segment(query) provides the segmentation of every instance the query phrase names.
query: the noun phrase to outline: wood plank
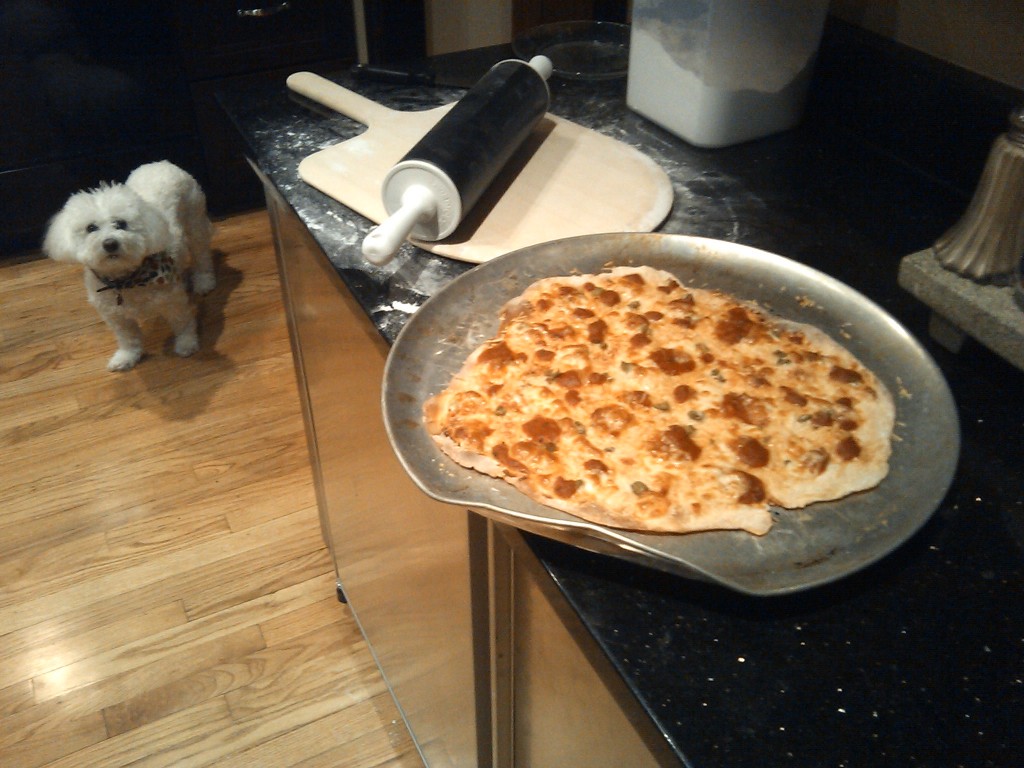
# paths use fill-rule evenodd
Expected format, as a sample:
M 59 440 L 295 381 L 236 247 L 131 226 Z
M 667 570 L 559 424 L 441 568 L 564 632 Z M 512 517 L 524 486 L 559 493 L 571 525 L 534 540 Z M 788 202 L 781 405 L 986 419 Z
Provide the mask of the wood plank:
M 5 635 L 0 664 L 0 679 L 27 680 L 89 658 L 124 643 L 150 637 L 154 633 L 182 626 L 188 621 L 181 601 L 175 601 L 145 611 L 133 612 L 117 621 L 94 626 L 90 629 L 77 632 L 71 644 L 62 636 L 53 637 L 47 622 Z M 62 624 L 59 631 L 67 631 L 67 624 Z M 48 641 L 42 638 L 51 635 Z
M 267 676 L 272 666 L 267 664 L 265 656 L 269 653 L 276 657 L 284 657 L 284 663 L 288 663 L 288 657 L 303 652 L 328 656 L 334 646 L 347 644 L 358 649 L 362 639 L 350 622 L 343 622 L 339 611 L 335 610 L 333 623 L 337 632 L 303 633 L 292 638 L 290 644 L 279 643 L 269 649 L 259 649 L 247 656 L 211 666 L 173 680 L 163 685 L 149 688 L 140 694 L 105 708 L 103 712 L 108 731 L 111 736 L 139 727 L 162 717 L 251 684 Z
M 159 608 L 146 590 L 135 590 L 110 599 L 84 605 L 70 606 L 64 611 L 22 629 L 5 633 L 2 637 L 3 644 L 0 657 L 4 666 L 0 681 L 8 682 L 22 678 L 27 669 L 33 676 L 43 670 L 34 670 L 31 656 L 34 648 L 64 642 L 68 661 L 74 660 L 74 654 L 69 650 L 80 642 L 88 648 L 87 636 L 109 626 L 116 625 Z M 117 644 L 118 637 L 113 635 L 110 648 Z
M 90 746 L 103 742 L 107 736 L 101 713 L 95 711 L 82 714 L 73 713 L 61 705 L 57 700 L 4 718 L 4 727 L 0 734 L 0 750 L 5 768 L 34 768 L 45 765 Z
M 94 531 L 106 531 L 167 515 L 175 515 L 184 506 L 190 507 L 197 516 L 208 516 L 204 510 L 219 509 L 235 530 L 272 520 L 277 513 L 259 514 L 259 507 L 285 502 L 288 514 L 314 504 L 315 498 L 311 487 L 296 487 L 311 476 L 303 435 L 283 435 L 278 440 L 274 431 L 268 431 L 276 443 L 273 453 L 277 461 L 257 460 L 252 465 L 235 467 L 241 478 L 221 471 L 217 477 L 210 468 L 230 466 L 224 459 L 200 465 L 200 471 L 208 477 L 200 480 L 192 470 L 197 461 L 196 452 L 186 453 L 179 459 L 183 467 L 176 477 L 165 478 L 176 485 L 175 494 L 168 495 L 156 487 L 123 494 L 115 479 L 98 494 L 94 488 L 63 484 L 60 478 L 72 469 L 65 463 L 26 470 L 30 477 L 8 483 L 8 494 L 12 497 L 0 524 L 0 540 L 5 541 L 5 552 L 11 554 L 27 546 L 52 546 L 53 540 L 73 532 L 82 536 Z M 175 465 L 180 448 L 153 441 L 164 448 L 164 467 Z M 163 468 L 154 465 L 148 480 L 163 479 Z M 96 484 L 107 484 L 103 478 L 97 478 Z M 238 432 L 241 437 L 248 438 L 250 433 Z
M 164 716 L 78 752 L 75 761 L 57 761 L 53 765 L 60 768 L 124 765 L 155 767 L 220 765 L 227 757 L 250 749 L 298 729 L 307 724 L 348 708 L 357 696 L 344 685 L 365 686 L 362 690 L 379 694 L 384 685 L 369 663 L 361 668 L 366 680 L 360 682 L 357 670 L 351 671 L 333 687 L 325 679 L 326 665 L 310 670 L 308 675 L 295 671 L 287 677 L 289 697 L 283 696 L 276 706 L 239 724 L 237 718 L 225 723 L 221 716 L 221 704 L 226 703 L 229 697 L 218 696 L 197 706 Z M 207 716 L 214 706 L 217 718 L 217 728 L 206 729 L 196 725 L 194 720 Z M 285 660 L 295 660 L 294 654 L 286 654 L 270 665 L 277 671 Z M 264 692 L 276 689 L 264 681 Z M 359 721 L 351 717 L 345 719 L 358 725 Z M 278 765 L 286 766 L 291 763 L 286 761 Z
M 159 688 L 223 663 L 240 660 L 266 646 L 257 622 L 253 623 L 249 618 L 268 620 L 295 610 L 298 606 L 321 599 L 326 579 L 320 578 L 284 590 L 275 595 L 235 607 L 226 615 L 188 624 L 175 630 L 154 633 L 149 639 L 124 644 L 92 657 L 97 665 L 104 667 L 104 674 L 89 674 L 84 663 L 69 671 L 69 676 L 77 676 L 78 680 L 68 680 L 60 696 L 46 701 L 57 700 L 70 713 L 82 714 L 106 709 L 144 694 L 148 689 Z M 44 691 L 34 680 L 35 701 Z M 57 675 L 51 675 L 57 685 L 62 682 Z
M 311 768 L 318 765 L 327 768 L 354 765 L 379 765 L 394 754 L 394 746 L 381 713 L 396 714 L 389 693 L 382 693 L 368 700 L 360 702 L 239 754 L 217 762 L 218 768 L 250 768 L 254 766 L 296 765 Z M 423 766 L 418 756 L 409 749 L 396 765 Z
M 133 430 L 155 428 L 168 422 L 185 421 L 196 417 L 196 408 L 211 406 L 212 391 L 190 402 L 181 398 L 181 391 L 170 394 L 141 388 L 141 391 L 115 395 L 104 405 L 92 408 L 39 435 L 42 440 L 61 439 L 64 443 L 53 446 L 56 460 L 72 458 L 86 446 L 111 452 L 109 464 L 125 456 L 134 457 L 140 446 Z M 224 424 L 231 422 L 233 427 L 244 429 L 248 436 L 265 432 L 269 429 L 290 434 L 297 411 L 268 407 L 265 412 L 250 415 L 242 422 L 235 416 L 215 412 L 206 418 L 201 429 L 185 429 L 166 435 L 159 443 L 181 449 L 212 445 Z M 257 398 L 255 402 L 273 398 L 279 391 L 255 381 L 241 383 L 238 388 L 223 394 L 216 405 L 223 406 L 240 396 L 248 395 Z M 89 427 L 85 434 L 78 431 L 79 426 Z M 245 445 L 241 434 L 238 438 L 239 448 Z M 294 392 L 294 385 L 290 383 L 289 393 Z M 19 467 L 11 467 L 12 479 L 16 479 L 12 472 Z M 154 432 L 149 437 L 158 437 L 160 433 Z M 279 368 L 276 375 L 281 375 L 283 368 Z M 81 406 L 81 399 L 76 399 L 75 403 Z M 11 458 L 18 461 L 17 455 Z
M 33 767 L 263 765 L 285 768 L 339 749 L 346 768 L 420 763 L 350 610 L 335 599 L 335 576 L 320 529 L 272 243 L 265 211 L 219 221 L 215 242 L 219 287 L 200 304 L 201 351 L 185 361 L 171 354 L 167 327 L 146 325 L 148 358 L 127 374 L 110 374 L 104 365 L 114 346 L 112 335 L 86 301 L 80 270 L 42 260 L 0 266 L 0 448 L 5 458 L 0 470 L 0 764 L 5 768 Z
M 293 608 L 283 594 L 309 596 L 303 588 L 309 581 L 298 581 L 272 593 L 257 595 L 246 601 L 223 606 L 220 611 L 209 613 L 164 631 L 154 633 L 144 640 L 125 643 L 116 648 L 36 677 L 33 681 L 36 699 L 41 701 L 60 696 L 108 676 L 123 674 L 127 670 L 164 663 L 166 658 L 195 645 L 216 640 L 235 631 L 238 623 L 253 624 Z M 205 585 L 215 582 L 224 567 L 235 567 L 235 562 L 213 564 L 196 575 L 188 574 L 193 583 Z M 163 593 L 173 578 L 152 586 L 157 595 Z M 241 616 L 243 606 L 252 611 L 249 618 Z M 271 545 L 256 554 L 264 554 L 273 550 Z
M 193 580 L 194 587 L 183 595 L 186 611 L 191 620 L 215 614 L 234 605 L 272 593 L 314 577 L 331 567 L 326 549 L 305 552 L 310 540 L 318 535 L 313 530 L 307 538 L 289 539 L 272 543 L 241 558 L 234 558 L 209 569 L 203 581 Z
M 132 766 L 136 768 L 143 766 L 198 766 L 203 764 L 189 762 L 187 757 L 196 747 L 209 741 L 230 738 L 232 722 L 224 698 L 215 698 L 199 706 L 161 718 L 145 726 L 89 746 L 46 764 L 47 768 L 110 768 L 114 766 Z
M 25 680 L 20 682 L 0 688 L 0 718 L 4 718 L 12 714 L 28 708 L 34 704 L 34 697 L 30 680 Z
M 321 600 L 261 623 L 260 628 L 268 646 L 280 645 L 302 635 L 331 625 L 345 622 L 350 617 L 342 615 L 348 613 L 348 608 L 337 601 L 336 597 L 327 597 Z
M 92 707 L 100 702 L 137 696 L 139 691 L 164 685 L 169 681 L 263 647 L 262 635 L 255 625 L 208 634 L 189 624 L 179 631 L 166 631 L 153 636 L 160 639 L 128 643 L 79 662 L 72 663 L 33 678 L 35 697 L 38 702 L 49 701 L 91 686 L 88 706 Z
M 298 537 L 312 546 L 319 529 L 315 511 L 306 509 L 253 528 L 198 542 L 193 548 L 174 550 L 156 555 L 147 554 L 125 556 L 115 563 L 100 562 L 86 574 L 88 578 L 73 580 L 56 593 L 49 589 L 45 583 L 19 590 L 19 595 L 0 594 L 0 608 L 6 608 L 9 631 L 31 625 L 43 617 L 58 613 L 66 602 L 85 603 L 115 596 L 127 590 L 147 586 L 153 590 L 152 595 L 170 596 L 194 583 L 210 583 L 209 571 L 232 567 L 229 558 L 242 558 L 256 550 L 268 553 L 273 551 L 275 544 L 293 541 Z M 180 577 L 182 584 L 174 583 Z
M 174 678 L 161 685 L 147 685 L 142 692 L 103 709 L 103 715 L 109 737 L 116 736 L 204 702 L 246 684 L 263 672 L 251 663 L 246 663 L 252 656 L 240 656 L 239 648 L 232 648 L 229 654 L 220 653 L 216 662 L 208 666 L 200 664 L 193 671 L 187 668 L 176 671 Z M 261 634 L 253 628 L 248 628 L 245 635 L 246 647 L 255 651 L 260 650 L 263 643 Z M 194 658 L 190 653 L 190 661 Z

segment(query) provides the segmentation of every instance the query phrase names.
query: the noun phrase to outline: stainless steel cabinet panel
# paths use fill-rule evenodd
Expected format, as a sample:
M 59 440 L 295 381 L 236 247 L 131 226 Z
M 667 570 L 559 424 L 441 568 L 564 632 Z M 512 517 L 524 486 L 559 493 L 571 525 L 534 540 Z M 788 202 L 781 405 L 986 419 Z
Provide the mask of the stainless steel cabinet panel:
M 607 660 L 515 529 L 496 523 L 493 544 L 495 606 L 506 606 L 511 624 L 505 631 L 498 619 L 495 648 L 501 650 L 503 636 L 510 631 L 511 645 L 507 690 L 495 686 L 506 703 L 496 710 L 511 709 L 511 733 L 499 741 L 499 764 L 525 768 L 533 766 L 585 766 L 589 768 L 654 768 L 679 765 L 665 741 Z M 493 679 L 501 682 L 505 676 L 497 671 Z M 504 588 L 510 591 L 507 597 L 500 596 Z
M 380 389 L 387 346 L 297 217 L 272 188 L 266 190 L 274 231 L 324 534 L 333 556 L 341 586 L 426 763 L 433 768 L 476 766 L 489 760 L 489 687 L 486 658 L 486 529 L 483 520 L 464 510 L 434 502 L 414 486 L 391 451 L 380 412 Z M 474 568 L 484 593 L 475 596 L 470 587 Z

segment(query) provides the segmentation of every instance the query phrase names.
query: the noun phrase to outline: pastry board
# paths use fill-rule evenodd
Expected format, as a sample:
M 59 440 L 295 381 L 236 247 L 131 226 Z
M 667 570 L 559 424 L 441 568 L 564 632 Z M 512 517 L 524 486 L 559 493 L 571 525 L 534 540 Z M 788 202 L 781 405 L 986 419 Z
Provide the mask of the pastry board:
M 413 241 L 419 248 L 467 262 L 482 263 L 509 251 L 555 239 L 579 235 L 618 232 L 650 232 L 660 225 L 671 209 L 673 193 L 668 175 L 649 157 L 629 145 L 548 113 L 541 121 L 452 235 L 440 242 Z M 388 108 L 313 73 L 299 72 L 288 77 L 289 89 L 368 126 L 364 133 L 306 157 L 298 167 L 302 180 L 378 224 L 387 216 L 380 194 L 386 173 L 446 114 L 453 104 L 421 111 L 404 111 Z

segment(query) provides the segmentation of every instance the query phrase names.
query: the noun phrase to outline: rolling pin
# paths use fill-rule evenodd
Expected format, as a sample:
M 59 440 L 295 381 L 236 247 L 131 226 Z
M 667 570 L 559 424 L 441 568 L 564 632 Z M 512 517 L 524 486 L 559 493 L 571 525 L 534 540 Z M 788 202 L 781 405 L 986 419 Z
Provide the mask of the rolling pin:
M 548 57 L 536 56 L 529 63 L 514 59 L 504 60 L 494 65 L 462 98 L 386 175 L 382 185 L 382 198 L 388 218 L 368 233 L 362 244 L 362 252 L 369 261 L 378 265 L 388 262 L 408 236 L 425 241 L 439 241 L 451 234 L 547 111 L 550 97 L 546 81 L 553 69 Z

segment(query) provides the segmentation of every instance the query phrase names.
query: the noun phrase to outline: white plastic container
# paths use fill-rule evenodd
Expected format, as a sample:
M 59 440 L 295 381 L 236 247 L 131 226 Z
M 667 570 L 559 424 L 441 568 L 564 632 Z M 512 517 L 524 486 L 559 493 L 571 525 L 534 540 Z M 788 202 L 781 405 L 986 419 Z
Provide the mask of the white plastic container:
M 795 126 L 801 119 L 805 98 L 828 7 L 828 0 L 634 0 L 627 86 L 627 106 L 689 142 L 699 147 L 722 147 L 769 135 Z

